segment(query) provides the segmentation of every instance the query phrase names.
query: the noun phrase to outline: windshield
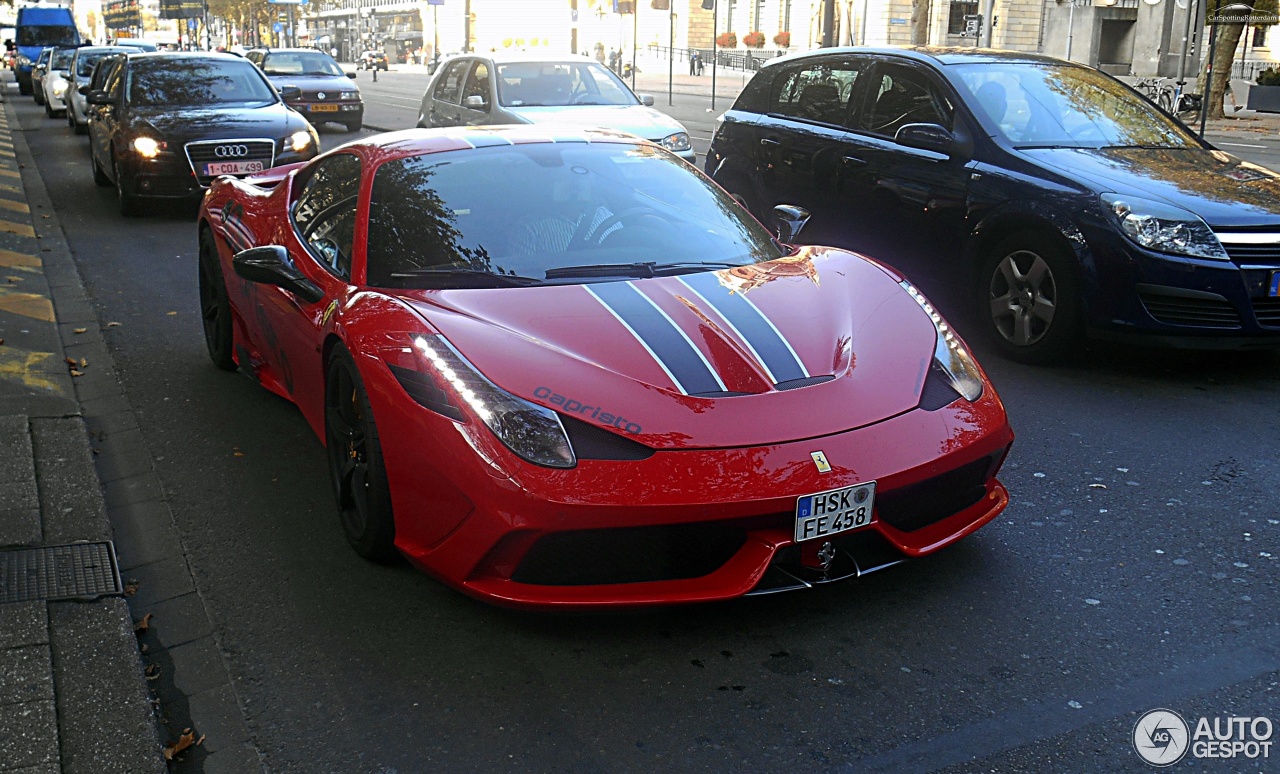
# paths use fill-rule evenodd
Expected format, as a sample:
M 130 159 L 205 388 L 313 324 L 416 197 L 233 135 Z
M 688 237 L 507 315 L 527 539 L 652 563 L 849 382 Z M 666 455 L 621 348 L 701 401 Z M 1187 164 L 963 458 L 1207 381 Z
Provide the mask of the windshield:
M 78 43 L 78 36 L 75 28 L 70 26 L 46 25 L 37 26 L 22 26 L 17 29 L 17 46 L 41 46 L 74 45 Z
M 1101 72 L 1088 68 L 1064 65 L 1013 63 L 984 63 L 953 66 L 972 98 L 966 100 L 975 111 L 984 115 L 1015 147 L 1075 147 L 1092 148 L 1115 147 L 1200 148 L 1191 134 L 1148 101 Z
M 203 106 L 213 104 L 244 103 L 271 103 L 276 101 L 275 91 L 261 76 L 252 64 L 243 60 L 218 60 L 161 56 L 136 61 L 128 77 L 127 98 L 130 104 L 141 106 Z
M 318 52 L 275 52 L 265 55 L 262 64 L 263 72 L 269 75 L 287 75 L 344 76 L 343 72 L 330 55 Z
M 488 273 L 545 282 L 549 273 L 578 282 L 634 275 L 636 265 L 653 264 L 642 276 L 653 276 L 667 267 L 693 271 L 772 260 L 784 254 L 768 232 L 724 192 L 675 156 L 655 147 L 598 143 L 539 143 L 424 155 L 387 163 L 378 168 L 373 184 L 368 230 L 367 267 L 369 285 L 431 288 L 441 285 L 441 278 L 426 272 L 445 270 Z M 512 284 L 497 277 L 489 286 Z
M 616 75 L 595 62 L 553 63 L 524 62 L 498 65 L 498 98 L 501 105 L 509 107 L 560 106 L 575 105 L 637 105 L 638 100 Z
M 50 63 L 49 69 L 54 70 L 68 70 L 75 51 L 75 49 L 60 49 L 53 52 Z

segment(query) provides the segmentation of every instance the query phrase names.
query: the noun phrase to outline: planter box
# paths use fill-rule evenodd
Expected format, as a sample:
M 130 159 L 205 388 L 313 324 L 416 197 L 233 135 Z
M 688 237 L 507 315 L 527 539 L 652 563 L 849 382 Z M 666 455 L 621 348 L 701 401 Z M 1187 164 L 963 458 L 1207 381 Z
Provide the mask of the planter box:
M 1254 111 L 1273 113 L 1280 113 L 1280 86 L 1262 86 L 1254 84 L 1249 87 L 1247 102 L 1247 108 Z

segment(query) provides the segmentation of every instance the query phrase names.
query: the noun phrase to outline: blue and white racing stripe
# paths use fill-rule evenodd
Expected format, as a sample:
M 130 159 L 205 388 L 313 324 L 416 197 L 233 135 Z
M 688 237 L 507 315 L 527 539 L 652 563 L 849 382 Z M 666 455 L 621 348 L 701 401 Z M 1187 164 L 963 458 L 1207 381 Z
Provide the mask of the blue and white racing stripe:
M 810 377 L 809 372 L 788 341 L 768 317 L 745 295 L 727 291 L 713 272 L 680 276 L 676 278 L 719 314 L 759 361 L 774 384 Z
M 697 394 L 727 391 L 719 375 L 682 329 L 655 303 L 630 282 L 605 282 L 581 286 L 602 304 L 614 317 L 620 321 L 648 352 L 683 394 Z

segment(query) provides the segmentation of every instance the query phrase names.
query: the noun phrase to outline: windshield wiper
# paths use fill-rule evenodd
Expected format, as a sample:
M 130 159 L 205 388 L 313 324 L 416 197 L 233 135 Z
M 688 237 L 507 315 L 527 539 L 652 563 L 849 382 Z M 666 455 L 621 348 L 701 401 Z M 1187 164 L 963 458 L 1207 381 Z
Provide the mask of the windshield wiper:
M 540 280 L 534 278 L 511 274 L 503 274 L 480 270 L 460 268 L 437 268 L 425 267 L 390 273 L 391 279 L 407 279 L 430 278 L 434 287 L 445 288 L 520 287 L 541 284 Z
M 680 262 L 661 264 L 651 261 L 615 264 L 588 264 L 553 268 L 546 271 L 546 279 L 602 277 L 625 277 L 648 278 L 739 267 L 740 263 L 718 262 Z

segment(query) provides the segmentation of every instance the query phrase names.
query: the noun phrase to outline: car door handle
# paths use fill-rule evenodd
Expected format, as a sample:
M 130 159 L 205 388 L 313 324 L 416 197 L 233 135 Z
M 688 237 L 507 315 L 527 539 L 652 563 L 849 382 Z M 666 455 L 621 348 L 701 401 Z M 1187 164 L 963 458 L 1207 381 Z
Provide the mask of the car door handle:
M 859 157 L 851 155 L 845 155 L 842 160 L 844 164 L 851 166 L 859 165 L 863 165 L 867 163 L 865 160 Z
M 780 141 L 768 138 L 762 138 L 760 141 L 760 145 L 766 147 L 771 148 L 780 146 Z

